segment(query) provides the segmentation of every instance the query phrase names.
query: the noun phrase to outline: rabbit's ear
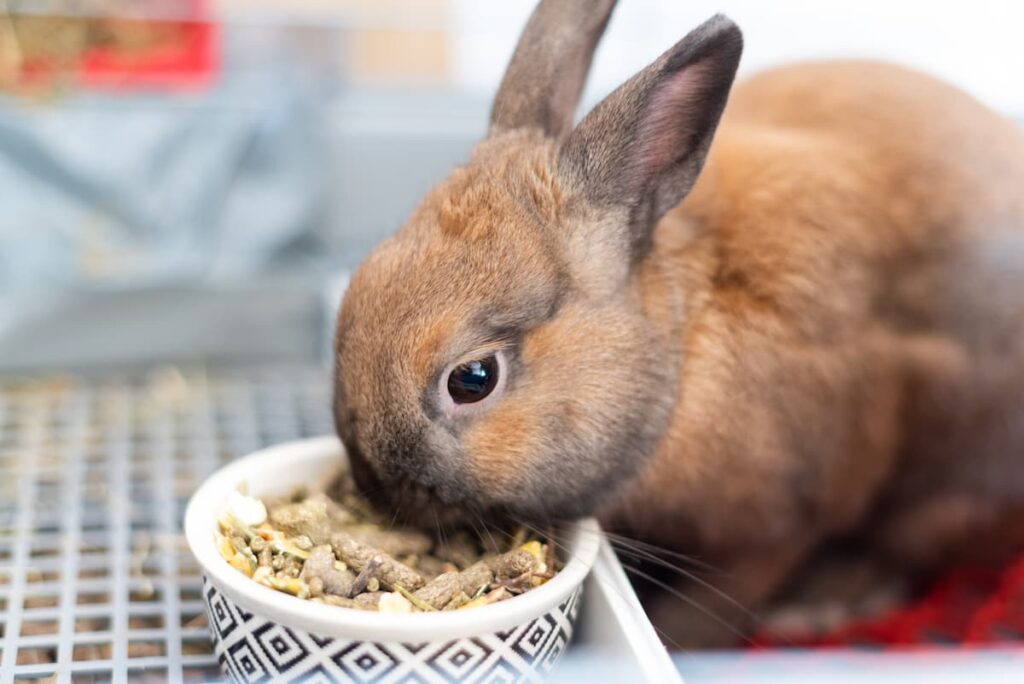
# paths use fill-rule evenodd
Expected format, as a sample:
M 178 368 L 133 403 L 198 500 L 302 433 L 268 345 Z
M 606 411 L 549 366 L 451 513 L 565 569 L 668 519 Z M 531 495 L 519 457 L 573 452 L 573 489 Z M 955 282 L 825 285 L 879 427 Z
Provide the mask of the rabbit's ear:
M 541 0 L 527 22 L 498 90 L 491 112 L 491 133 L 520 128 L 535 128 L 552 137 L 560 137 L 571 129 L 576 107 L 589 70 L 595 48 L 608 22 L 616 0 Z
M 701 169 L 725 104 L 739 63 L 743 45 L 741 32 L 731 20 L 718 14 L 693 31 L 647 67 L 613 92 L 582 120 L 563 145 L 559 160 L 560 171 L 598 206 L 625 208 L 629 216 L 629 238 L 634 256 L 648 246 L 653 225 L 691 190 Z

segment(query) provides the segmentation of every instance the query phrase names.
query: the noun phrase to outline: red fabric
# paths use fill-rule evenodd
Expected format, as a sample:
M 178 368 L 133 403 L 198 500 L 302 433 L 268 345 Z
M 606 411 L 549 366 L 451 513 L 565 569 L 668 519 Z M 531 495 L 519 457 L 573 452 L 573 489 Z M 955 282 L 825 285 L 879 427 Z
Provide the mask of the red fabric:
M 757 634 L 752 643 L 754 648 L 859 646 L 894 647 L 942 645 L 984 645 L 1018 643 L 1024 641 L 1024 553 L 1004 568 L 991 569 L 975 568 L 951 571 L 935 582 L 922 598 L 906 606 L 871 620 L 854 622 L 830 634 L 812 636 L 802 639 L 778 638 L 768 633 Z

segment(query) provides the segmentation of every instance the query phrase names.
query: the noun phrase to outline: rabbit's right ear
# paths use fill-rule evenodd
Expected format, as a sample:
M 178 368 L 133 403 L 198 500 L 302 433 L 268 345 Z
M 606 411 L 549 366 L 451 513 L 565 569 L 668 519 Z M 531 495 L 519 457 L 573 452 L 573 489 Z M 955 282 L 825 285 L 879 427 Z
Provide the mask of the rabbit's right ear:
M 655 223 L 685 197 L 697 179 L 727 100 L 744 45 L 738 26 L 719 14 L 697 28 L 598 104 L 567 138 L 560 152 L 559 167 L 563 176 L 595 206 L 625 211 L 627 218 L 625 241 L 630 245 L 632 259 L 645 252 Z
M 541 0 L 531 15 L 522 33 L 498 90 L 491 112 L 491 134 L 519 128 L 535 128 L 552 137 L 560 137 L 571 129 L 577 104 L 588 73 L 596 45 L 604 31 L 616 0 Z

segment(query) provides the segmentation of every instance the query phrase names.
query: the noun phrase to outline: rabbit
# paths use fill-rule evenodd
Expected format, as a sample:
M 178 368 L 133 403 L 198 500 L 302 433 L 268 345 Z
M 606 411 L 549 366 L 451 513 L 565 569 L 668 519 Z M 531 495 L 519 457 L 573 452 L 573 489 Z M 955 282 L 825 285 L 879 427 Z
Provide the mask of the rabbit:
M 381 506 L 425 519 L 449 511 L 508 516 L 537 525 L 589 515 L 658 547 L 698 556 L 720 570 L 708 581 L 683 580 L 669 589 L 687 599 L 654 602 L 650 614 L 674 644 L 722 644 L 736 638 L 729 631 L 779 592 L 802 564 L 828 541 L 862 533 L 877 555 L 919 571 L 972 551 L 1009 552 L 1024 538 L 1024 136 L 1015 125 L 951 86 L 903 67 L 868 61 L 815 62 L 777 68 L 733 83 L 744 45 L 740 29 L 721 14 L 699 26 L 574 123 L 577 101 L 614 1 L 541 0 L 527 23 L 495 97 L 488 132 L 465 163 L 429 192 L 402 228 L 377 246 L 354 273 L 340 308 L 335 339 L 334 416 L 358 485 Z

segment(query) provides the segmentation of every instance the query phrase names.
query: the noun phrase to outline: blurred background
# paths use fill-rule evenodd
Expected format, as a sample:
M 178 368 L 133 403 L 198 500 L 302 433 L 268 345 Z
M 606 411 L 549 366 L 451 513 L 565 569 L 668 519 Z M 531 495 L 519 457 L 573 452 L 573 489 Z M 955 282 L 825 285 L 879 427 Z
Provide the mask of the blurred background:
M 323 356 L 339 279 L 382 237 L 397 228 L 425 190 L 461 160 L 485 129 L 489 100 L 533 1 L 420 0 L 0 0 L 0 370 L 20 370 L 142 365 L 168 360 L 307 360 Z M 944 76 L 1010 116 L 1024 115 L 1023 3 L 1012 0 L 935 1 L 691 0 L 622 0 L 598 54 L 581 112 L 713 12 L 728 12 L 747 32 L 743 73 L 796 59 L 865 56 L 896 60 Z

